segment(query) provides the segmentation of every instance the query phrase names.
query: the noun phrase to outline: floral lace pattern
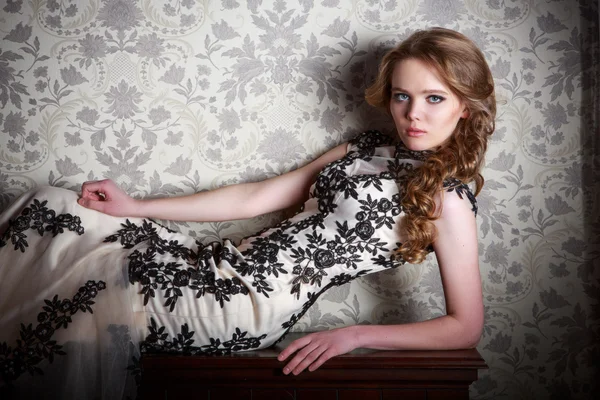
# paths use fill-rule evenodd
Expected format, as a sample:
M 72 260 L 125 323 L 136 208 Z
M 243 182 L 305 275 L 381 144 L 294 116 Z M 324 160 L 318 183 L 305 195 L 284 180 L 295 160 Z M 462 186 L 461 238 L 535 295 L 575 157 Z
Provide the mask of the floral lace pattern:
M 237 277 L 229 279 L 217 278 L 214 272 L 210 270 L 209 260 L 214 256 L 210 246 L 205 246 L 196 241 L 197 250 L 195 251 L 175 241 L 169 241 L 160 237 L 154 224 L 145 219 L 140 227 L 127 219 L 118 232 L 105 238 L 105 242 L 114 242 L 119 241 L 124 248 L 130 249 L 142 243 L 146 246 L 142 249 L 135 249 L 128 256 L 129 261 L 128 270 L 130 284 L 139 283 L 142 287 L 141 292 L 144 296 L 144 305 L 148 304 L 149 299 L 156 297 L 156 290 L 162 290 L 166 299 L 164 306 L 173 312 L 179 298 L 184 295 L 182 288 L 188 288 L 195 291 L 196 298 L 211 294 L 221 306 L 233 296 L 238 294 L 247 295 L 248 290 Z M 156 257 L 167 253 L 176 261 L 166 262 L 156 262 Z M 230 259 L 230 253 L 224 248 L 220 255 L 221 259 Z
M 151 319 L 151 325 L 148 326 L 149 333 L 145 339 L 141 344 L 141 349 L 142 353 L 179 353 L 187 355 L 224 355 L 239 351 L 255 349 L 259 348 L 261 342 L 267 335 L 265 334 L 255 337 L 248 336 L 248 332 L 237 327 L 229 340 L 225 340 L 218 338 L 209 338 L 208 344 L 200 346 L 194 346 L 195 341 L 193 338 L 195 332 L 189 330 L 188 324 L 181 325 L 179 333 L 171 339 L 165 331 L 166 327 L 158 325 L 154 319 Z
M 307 301 L 302 305 L 301 309 L 298 313 L 294 313 L 288 320 L 282 323 L 281 327 L 287 330 L 274 342 L 274 345 L 282 341 L 294 326 L 317 300 L 324 293 L 333 286 L 340 286 L 350 282 L 355 279 L 368 274 L 369 270 L 360 270 L 357 274 L 353 275 L 343 273 L 332 278 L 329 284 L 323 287 L 319 292 L 315 293 L 311 292 L 307 293 Z
M 45 305 L 37 317 L 37 324 L 35 328 L 31 322 L 27 325 L 21 324 L 20 334 L 14 347 L 5 342 L 0 342 L 0 375 L 5 382 L 10 383 L 25 372 L 32 374 L 43 374 L 42 370 L 36 366 L 43 360 L 47 358 L 51 364 L 56 355 L 64 355 L 63 346 L 52 339 L 57 329 L 66 329 L 73 322 L 72 318 L 78 311 L 93 313 L 92 307 L 94 303 L 93 299 L 97 296 L 100 291 L 106 289 L 106 284 L 102 281 L 94 281 L 90 280 L 85 285 L 80 287 L 77 293 L 70 299 L 59 299 L 58 295 L 44 301 Z
M 84 228 L 81 224 L 81 219 L 68 213 L 61 214 L 57 215 L 55 211 L 46 207 L 48 200 L 40 201 L 35 198 L 29 207 L 25 207 L 19 216 L 9 222 L 8 228 L 0 238 L 0 247 L 6 246 L 9 240 L 14 245 L 14 249 L 23 252 L 28 245 L 26 231 L 30 229 L 36 230 L 41 237 L 46 232 L 51 232 L 54 238 L 60 233 L 64 233 L 65 229 L 76 233 L 81 236 L 84 232 Z

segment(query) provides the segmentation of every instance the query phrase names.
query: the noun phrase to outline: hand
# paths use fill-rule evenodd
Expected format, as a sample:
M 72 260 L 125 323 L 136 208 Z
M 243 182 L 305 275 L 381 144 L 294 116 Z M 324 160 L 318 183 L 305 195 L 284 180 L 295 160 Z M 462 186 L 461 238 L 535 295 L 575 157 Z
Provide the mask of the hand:
M 109 215 L 123 217 L 131 217 L 136 216 L 136 212 L 139 208 L 138 201 L 132 198 L 119 188 L 112 180 L 107 179 L 105 180 L 83 182 L 81 193 L 81 197 L 77 200 L 81 206 L 98 211 Z
M 284 367 L 283 371 L 286 375 L 291 372 L 296 376 L 306 368 L 311 372 L 317 369 L 327 360 L 335 356 L 347 353 L 358 347 L 358 342 L 355 327 L 346 327 L 332 330 L 312 333 L 294 341 L 278 355 L 278 361 L 284 361 L 294 352 L 298 351 L 288 364 Z

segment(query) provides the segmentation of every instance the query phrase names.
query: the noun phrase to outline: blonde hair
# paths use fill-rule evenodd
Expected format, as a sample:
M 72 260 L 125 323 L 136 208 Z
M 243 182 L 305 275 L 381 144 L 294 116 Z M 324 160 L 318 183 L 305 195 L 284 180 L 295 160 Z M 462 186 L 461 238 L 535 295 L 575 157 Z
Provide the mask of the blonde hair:
M 433 221 L 439 217 L 441 210 L 436 209 L 435 197 L 441 190 L 446 179 L 455 178 L 465 183 L 475 182 L 475 195 L 479 194 L 485 180 L 480 173 L 489 136 L 495 131 L 496 104 L 493 77 L 482 53 L 470 39 L 458 32 L 442 28 L 433 28 L 414 33 L 383 57 L 376 80 L 366 91 L 365 97 L 369 104 L 390 111 L 392 73 L 397 63 L 407 59 L 417 59 L 432 68 L 443 82 L 462 102 L 468 111 L 468 115 L 460 120 L 450 138 L 432 153 L 407 181 L 401 205 L 406 214 L 401 228 L 406 238 L 399 250 L 404 260 L 411 263 L 421 263 L 427 255 L 429 246 L 434 242 L 437 233 Z

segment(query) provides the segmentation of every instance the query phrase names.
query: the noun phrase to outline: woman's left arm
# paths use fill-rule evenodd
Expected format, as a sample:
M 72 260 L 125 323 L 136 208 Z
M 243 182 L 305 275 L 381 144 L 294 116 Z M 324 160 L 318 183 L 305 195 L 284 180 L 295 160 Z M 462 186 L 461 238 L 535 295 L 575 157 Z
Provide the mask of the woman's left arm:
M 438 233 L 437 238 L 433 245 L 440 270 L 446 304 L 446 315 L 426 321 L 397 325 L 358 325 L 310 334 L 291 343 L 278 357 L 281 362 L 297 351 L 296 355 L 284 366 L 284 372 L 297 374 L 308 367 L 312 372 L 331 357 L 345 353 L 360 347 L 366 348 L 396 350 L 425 350 L 471 348 L 477 346 L 483 327 L 483 308 L 482 291 L 478 260 L 477 227 L 470 203 L 465 195 L 461 200 L 456 191 L 444 193 L 442 214 L 435 222 Z

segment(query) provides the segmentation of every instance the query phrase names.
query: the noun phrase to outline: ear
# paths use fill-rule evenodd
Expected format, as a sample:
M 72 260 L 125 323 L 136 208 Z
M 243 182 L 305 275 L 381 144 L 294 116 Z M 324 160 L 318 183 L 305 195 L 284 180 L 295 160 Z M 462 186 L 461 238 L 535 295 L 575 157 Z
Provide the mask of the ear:
M 461 119 L 462 117 L 463 119 L 469 117 L 470 114 L 468 109 L 466 108 L 465 107 L 461 115 Z

